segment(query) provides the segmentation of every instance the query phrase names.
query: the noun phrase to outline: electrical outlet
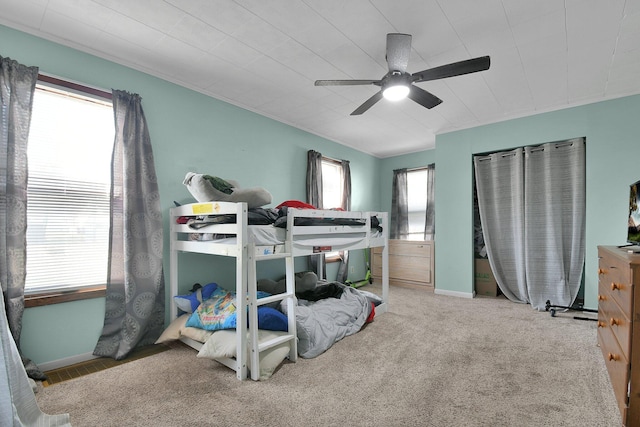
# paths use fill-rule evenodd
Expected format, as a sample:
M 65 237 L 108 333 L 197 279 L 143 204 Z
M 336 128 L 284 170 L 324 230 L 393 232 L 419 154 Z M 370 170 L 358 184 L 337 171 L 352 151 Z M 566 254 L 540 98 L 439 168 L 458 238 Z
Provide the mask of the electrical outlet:
M 355 267 L 351 266 L 349 270 L 349 273 L 352 274 L 355 272 Z

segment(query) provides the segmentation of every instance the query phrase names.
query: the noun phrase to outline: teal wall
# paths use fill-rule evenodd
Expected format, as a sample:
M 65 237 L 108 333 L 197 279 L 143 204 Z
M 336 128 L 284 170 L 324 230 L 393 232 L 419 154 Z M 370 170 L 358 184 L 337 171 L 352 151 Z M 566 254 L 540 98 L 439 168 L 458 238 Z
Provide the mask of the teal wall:
M 181 183 L 187 171 L 195 171 L 237 180 L 243 187 L 264 187 L 273 194 L 273 206 L 290 199 L 305 200 L 306 151 L 313 148 L 328 157 L 350 160 L 352 183 L 352 209 L 357 210 L 380 210 L 379 171 L 380 160 L 374 157 L 148 75 L 93 56 L 4 27 L 0 25 L 0 56 L 12 58 L 23 64 L 38 66 L 42 72 L 108 90 L 115 88 L 140 94 L 151 135 L 165 224 L 165 254 L 168 254 L 168 211 L 174 200 L 183 203 L 195 201 Z M 104 298 L 26 309 L 20 344 L 26 356 L 41 364 L 92 352 L 102 327 L 104 312 Z M 212 281 L 233 286 L 234 269 L 226 258 L 213 262 L 208 256 L 195 256 L 189 260 L 183 254 L 185 269 L 181 268 L 180 285 L 185 291 L 195 282 L 207 283 Z M 352 280 L 364 278 L 364 262 L 361 254 L 355 253 L 350 260 L 355 269 Z M 258 272 L 267 275 L 281 275 L 281 267 L 265 264 Z M 165 281 L 168 289 L 168 256 L 165 256 Z
M 586 190 L 587 196 L 585 282 L 585 307 L 597 308 L 597 245 L 619 245 L 625 242 L 628 211 L 628 193 L 630 184 L 640 179 L 640 119 L 640 95 L 613 100 L 582 106 L 440 135 L 436 140 L 436 288 L 445 293 L 469 295 L 473 292 L 473 269 L 472 158 L 474 154 L 548 142 L 582 136 L 586 137 Z

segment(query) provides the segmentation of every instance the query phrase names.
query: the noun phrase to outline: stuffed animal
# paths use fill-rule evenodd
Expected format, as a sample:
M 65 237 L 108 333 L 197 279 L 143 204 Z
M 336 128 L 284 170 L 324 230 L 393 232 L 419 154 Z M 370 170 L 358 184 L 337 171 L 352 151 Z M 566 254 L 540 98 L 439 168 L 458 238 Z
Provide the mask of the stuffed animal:
M 238 202 L 246 202 L 249 208 L 257 208 L 269 204 L 272 200 L 272 196 L 266 189 L 258 187 L 250 188 L 241 188 L 237 182 L 232 180 L 227 180 L 217 177 L 209 175 L 188 172 L 185 177 L 183 183 L 195 199 L 199 202 L 219 201 Z

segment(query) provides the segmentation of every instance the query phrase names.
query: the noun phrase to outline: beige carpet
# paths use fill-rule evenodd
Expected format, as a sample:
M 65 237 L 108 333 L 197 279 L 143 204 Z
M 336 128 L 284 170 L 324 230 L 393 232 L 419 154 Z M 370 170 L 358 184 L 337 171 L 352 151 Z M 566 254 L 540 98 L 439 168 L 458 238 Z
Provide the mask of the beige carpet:
M 620 418 L 596 336 L 596 322 L 576 320 L 566 313 L 552 318 L 549 313 L 533 311 L 529 306 L 511 303 L 501 298 L 462 299 L 402 288 L 391 287 L 391 311 L 378 317 L 358 334 L 346 338 L 317 358 L 284 364 L 268 381 L 236 381 L 233 371 L 213 361 L 196 358 L 194 350 L 179 346 L 156 355 L 41 389 L 37 394 L 38 402 L 46 413 L 69 412 L 73 426 L 448 426 L 621 426 Z

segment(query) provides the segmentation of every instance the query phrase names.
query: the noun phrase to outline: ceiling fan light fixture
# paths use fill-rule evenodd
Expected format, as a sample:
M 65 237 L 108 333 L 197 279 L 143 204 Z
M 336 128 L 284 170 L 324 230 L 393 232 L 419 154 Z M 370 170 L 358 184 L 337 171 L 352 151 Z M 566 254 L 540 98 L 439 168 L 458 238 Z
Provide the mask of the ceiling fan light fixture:
M 385 99 L 392 101 L 398 101 L 406 98 L 410 91 L 409 85 L 401 84 L 397 84 L 395 85 L 391 85 L 386 87 L 383 91 L 383 95 Z

